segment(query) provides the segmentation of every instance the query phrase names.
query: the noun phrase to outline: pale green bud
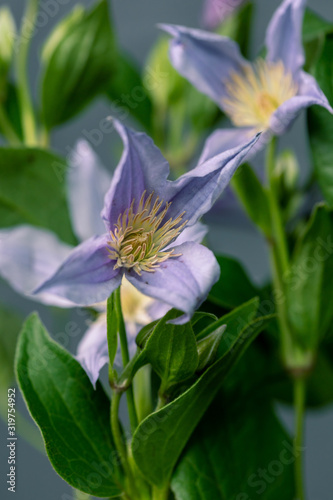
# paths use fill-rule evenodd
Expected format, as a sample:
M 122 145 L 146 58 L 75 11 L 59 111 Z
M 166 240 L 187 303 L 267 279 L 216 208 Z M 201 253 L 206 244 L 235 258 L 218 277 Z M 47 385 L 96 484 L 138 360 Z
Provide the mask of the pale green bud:
M 197 371 L 198 373 L 209 367 L 216 359 L 217 352 L 224 332 L 226 328 L 226 325 L 222 325 L 210 334 L 197 342 L 197 348 L 199 360 Z
M 41 57 L 43 63 L 47 63 L 51 58 L 55 50 L 58 46 L 70 33 L 73 27 L 77 25 L 81 21 L 85 14 L 85 8 L 81 5 L 76 5 L 74 9 L 70 13 L 67 17 L 66 17 L 59 23 L 56 26 L 46 42 L 42 50 Z
M 278 157 L 276 163 L 274 172 L 274 176 L 276 180 L 280 181 L 285 188 L 290 191 L 294 189 L 296 186 L 297 181 L 299 177 L 299 165 L 296 156 L 292 150 L 284 150 Z
M 0 78 L 2 79 L 6 77 L 11 63 L 13 54 L 14 46 L 16 35 L 16 27 L 14 19 L 9 8 L 5 6 L 0 8 Z

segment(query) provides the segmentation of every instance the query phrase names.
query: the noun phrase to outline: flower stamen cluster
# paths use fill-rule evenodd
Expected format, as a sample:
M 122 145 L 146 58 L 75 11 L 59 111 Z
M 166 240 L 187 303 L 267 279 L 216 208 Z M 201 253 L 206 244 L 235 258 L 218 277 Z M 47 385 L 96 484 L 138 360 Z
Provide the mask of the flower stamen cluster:
M 282 62 L 272 63 L 260 59 L 252 65 L 243 67 L 242 72 L 232 72 L 230 77 L 225 84 L 227 93 L 227 97 L 223 99 L 223 105 L 230 118 L 235 125 L 241 127 L 253 127 L 259 132 L 269 127 L 272 114 L 285 102 L 296 95 L 298 91 L 298 86 L 294 81 L 291 73 L 286 70 Z
M 186 225 L 187 221 L 181 223 L 183 217 L 186 212 L 182 212 L 174 221 L 172 218 L 164 222 L 166 215 L 171 203 L 167 202 L 163 208 L 164 202 L 157 197 L 153 201 L 154 193 L 151 193 L 146 199 L 146 190 L 142 195 L 137 209 L 134 209 L 135 200 L 133 200 L 129 208 L 124 213 L 120 214 L 114 228 L 110 233 L 111 239 L 108 241 L 110 258 L 116 261 L 114 269 L 122 267 L 129 269 L 131 268 L 140 276 L 142 271 L 153 272 L 158 268 L 161 263 L 172 257 L 177 257 L 182 254 L 174 254 L 174 249 L 162 250 L 172 243 Z

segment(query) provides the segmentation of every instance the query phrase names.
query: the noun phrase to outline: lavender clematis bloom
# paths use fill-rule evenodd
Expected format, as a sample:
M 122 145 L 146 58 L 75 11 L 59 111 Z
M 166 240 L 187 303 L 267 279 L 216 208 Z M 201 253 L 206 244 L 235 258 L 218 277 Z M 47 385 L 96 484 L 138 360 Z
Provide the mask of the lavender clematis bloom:
M 42 303 L 59 307 L 76 307 L 73 302 L 47 291 L 32 295 L 32 290 L 53 275 L 74 248 L 60 241 L 53 233 L 41 228 L 25 225 L 0 230 L 0 274 L 18 293 Z M 79 141 L 71 156 L 67 173 L 68 201 L 74 231 L 79 240 L 92 237 L 96 232 L 100 234 L 106 231 L 100 213 L 103 207 L 103 200 L 111 182 L 111 176 L 101 164 L 97 156 L 86 141 Z M 130 352 L 133 354 L 135 348 L 135 338 L 139 330 L 146 324 L 163 316 L 171 308 L 167 304 L 144 296 L 125 280 L 122 284 L 121 292 Z M 95 385 L 101 369 L 108 361 L 107 330 L 106 323 L 105 304 L 90 304 L 99 310 L 98 318 L 90 324 L 78 347 L 77 358 L 87 373 L 93 385 Z M 185 229 L 178 239 L 179 243 L 190 241 L 200 243 L 208 231 L 207 226 L 199 223 Z
M 256 148 L 262 148 L 271 136 L 284 134 L 302 110 L 312 105 L 319 105 L 333 113 L 331 106 L 313 77 L 302 70 L 304 62 L 304 53 L 302 43 L 302 23 L 306 0 L 284 0 L 275 13 L 268 27 L 266 37 L 267 57 L 252 64 L 241 56 L 238 45 L 228 38 L 207 32 L 173 25 L 160 25 L 163 29 L 173 36 L 170 48 L 170 59 L 176 69 L 202 92 L 210 96 L 238 128 L 216 131 L 206 144 L 206 152 L 211 148 L 211 155 L 229 148 L 229 138 L 234 145 L 240 144 L 259 131 L 263 132 Z M 251 155 L 257 150 L 253 148 Z
M 246 144 L 209 159 L 175 181 L 168 181 L 169 166 L 151 139 L 142 133 L 135 133 L 115 120 L 115 126 L 124 142 L 124 150 L 106 196 L 102 214 L 106 227 L 106 234 L 91 238 L 74 249 L 55 274 L 37 289 L 36 293 L 49 291 L 80 305 L 87 305 L 105 300 L 120 284 L 123 276 L 141 292 L 166 303 L 183 311 L 184 315 L 179 321 L 186 322 L 206 297 L 211 287 L 219 278 L 219 267 L 213 253 L 208 249 L 192 241 L 178 245 L 177 239 L 186 227 L 192 227 L 202 215 L 208 211 L 226 186 L 235 171 L 258 138 L 253 138 Z

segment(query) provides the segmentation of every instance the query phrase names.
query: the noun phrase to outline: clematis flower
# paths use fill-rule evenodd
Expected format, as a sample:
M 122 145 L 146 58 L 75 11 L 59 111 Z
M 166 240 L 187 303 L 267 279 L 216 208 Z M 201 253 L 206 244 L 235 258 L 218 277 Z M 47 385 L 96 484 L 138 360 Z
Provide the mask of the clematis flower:
M 326 98 L 313 77 L 302 70 L 305 58 L 302 43 L 302 23 L 306 0 L 285 0 L 276 11 L 267 29 L 266 38 L 267 56 L 251 63 L 244 59 L 237 44 L 228 38 L 211 33 L 174 25 L 161 25 L 162 29 L 170 33 L 173 37 L 170 48 L 170 59 L 176 69 L 202 92 L 212 98 L 230 119 L 236 128 L 216 131 L 207 141 L 206 146 L 212 155 L 242 143 L 259 131 L 263 132 L 256 148 L 262 147 L 271 135 L 281 135 L 287 130 L 302 110 L 312 105 L 320 105 L 332 113 L 333 111 Z
M 48 291 L 35 294 L 31 292 L 54 273 L 74 248 L 58 239 L 55 234 L 47 230 L 27 225 L 22 225 L 0 230 L 0 276 L 6 280 L 15 291 L 26 297 L 44 304 L 65 308 L 76 307 L 74 303 Z M 105 227 L 100 216 L 105 195 L 111 182 L 111 176 L 101 164 L 97 156 L 86 141 L 79 141 L 72 155 L 67 173 L 68 202 L 73 228 L 79 242 L 94 235 L 105 233 Z M 162 317 L 171 308 L 166 304 L 144 296 L 124 278 L 121 289 L 121 297 L 130 353 L 135 353 L 135 338 L 139 330 L 146 324 Z M 106 315 L 106 303 L 89 305 L 99 311 L 96 321 L 89 322 L 87 330 L 78 346 L 77 358 L 87 373 L 93 385 L 95 385 L 101 368 L 108 362 Z M 209 229 L 200 222 L 182 232 L 182 236 L 187 241 L 201 242 Z
M 136 133 L 115 121 L 115 126 L 124 144 L 124 150 L 106 195 L 102 216 L 107 230 L 103 235 L 93 237 L 76 247 L 54 275 L 37 289 L 36 293 L 49 291 L 82 306 L 106 300 L 114 290 L 120 286 L 123 276 L 143 294 L 161 301 L 184 312 L 183 316 L 179 321 L 186 322 L 206 297 L 211 287 L 219 278 L 219 267 L 213 253 L 208 249 L 193 241 L 179 242 L 178 238 L 185 228 L 193 226 L 202 215 L 208 211 L 226 186 L 240 163 L 256 141 L 257 137 L 252 138 L 248 143 L 209 159 L 175 181 L 168 181 L 169 165 L 150 138 L 141 133 Z
M 212 30 L 218 27 L 227 17 L 233 13 L 233 11 L 240 7 L 247 0 L 205 0 L 203 14 L 203 22 L 205 27 Z

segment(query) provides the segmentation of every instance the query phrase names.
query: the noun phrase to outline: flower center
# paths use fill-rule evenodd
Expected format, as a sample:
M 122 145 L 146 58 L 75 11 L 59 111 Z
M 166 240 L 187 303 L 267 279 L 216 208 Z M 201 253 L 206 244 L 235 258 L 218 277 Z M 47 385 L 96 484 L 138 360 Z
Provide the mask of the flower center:
M 227 97 L 223 99 L 222 103 L 231 120 L 236 126 L 245 127 L 253 127 L 258 131 L 269 128 L 271 116 L 283 103 L 297 94 L 298 90 L 298 86 L 294 81 L 291 73 L 286 70 L 282 62 L 272 63 L 260 59 L 251 66 L 247 66 L 243 68 L 242 72 L 233 72 L 226 83 Z
M 154 193 L 152 193 L 146 198 L 146 191 L 142 194 L 137 210 L 134 209 L 135 200 L 133 200 L 129 208 L 124 213 L 119 215 L 118 219 L 113 231 L 110 231 L 111 240 L 108 241 L 110 258 L 116 261 L 114 269 L 122 267 L 131 268 L 140 276 L 142 271 L 154 272 L 159 266 L 164 261 L 171 257 L 177 257 L 181 254 L 174 254 L 174 249 L 168 250 L 162 250 L 166 247 L 178 236 L 187 222 L 181 222 L 185 212 L 181 214 L 174 220 L 171 218 L 163 223 L 166 215 L 171 203 L 165 203 L 157 197 L 153 201 Z

